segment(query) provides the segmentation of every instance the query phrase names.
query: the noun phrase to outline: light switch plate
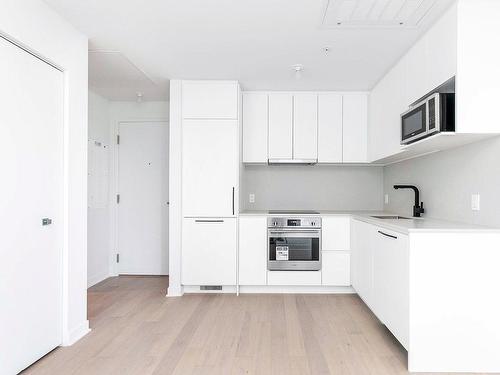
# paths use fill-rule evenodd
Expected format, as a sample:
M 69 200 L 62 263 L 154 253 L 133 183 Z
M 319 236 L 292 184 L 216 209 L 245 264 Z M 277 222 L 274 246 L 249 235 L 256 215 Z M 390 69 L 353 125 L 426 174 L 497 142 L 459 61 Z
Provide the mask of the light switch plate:
M 255 194 L 251 193 L 249 195 L 249 202 L 251 203 L 255 203 Z
M 479 211 L 480 209 L 480 195 L 478 194 L 472 194 L 471 199 L 471 207 L 473 211 Z
M 384 198 L 384 202 L 386 205 L 389 204 L 389 194 L 385 194 Z

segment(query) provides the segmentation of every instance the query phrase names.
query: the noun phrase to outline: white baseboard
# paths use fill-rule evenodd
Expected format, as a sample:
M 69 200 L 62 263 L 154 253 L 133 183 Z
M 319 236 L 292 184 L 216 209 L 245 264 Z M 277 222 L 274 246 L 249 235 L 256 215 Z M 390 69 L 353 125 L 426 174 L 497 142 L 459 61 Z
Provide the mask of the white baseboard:
M 184 289 L 182 286 L 178 285 L 172 285 L 168 287 L 167 292 L 167 297 L 178 297 L 183 295 L 184 293 Z
M 89 288 L 106 279 L 111 276 L 108 274 L 102 274 L 100 275 L 96 275 L 88 277 L 87 282 L 87 288 Z
M 265 286 L 239 286 L 239 294 L 250 293 L 255 293 L 264 294 L 268 293 L 275 294 L 354 294 L 355 292 L 352 287 L 338 286 L 282 286 L 269 285 Z
M 90 332 L 89 323 L 88 319 L 81 323 L 81 324 L 70 331 L 63 339 L 62 347 L 63 346 L 70 346 L 77 342 L 78 341 L 83 337 Z
M 239 293 L 242 294 L 248 293 L 261 294 L 327 294 L 352 294 L 356 293 L 352 287 L 340 286 L 286 286 L 265 285 L 261 286 L 239 286 Z M 184 293 L 195 293 L 214 294 L 231 293 L 235 294 L 237 291 L 236 286 L 223 286 L 221 291 L 201 291 L 199 286 L 184 286 Z

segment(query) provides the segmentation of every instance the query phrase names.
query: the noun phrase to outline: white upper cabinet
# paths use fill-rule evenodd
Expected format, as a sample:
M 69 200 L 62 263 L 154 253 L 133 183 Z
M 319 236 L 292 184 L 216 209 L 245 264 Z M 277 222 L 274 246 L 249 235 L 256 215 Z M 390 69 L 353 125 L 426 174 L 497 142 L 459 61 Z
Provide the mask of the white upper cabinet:
M 342 94 L 327 93 L 329 94 L 318 94 L 318 163 L 341 163 L 342 161 L 343 136 L 342 131 L 343 126 L 342 103 Z
M 316 94 L 303 93 L 305 94 L 295 94 L 293 97 L 293 159 L 310 160 L 317 160 L 318 156 L 318 98 Z
M 293 95 L 286 93 L 273 93 L 269 95 L 269 130 L 268 134 L 269 150 L 268 158 L 276 160 L 290 160 L 293 158 L 292 149 L 293 101 Z
M 367 162 L 368 158 L 367 151 L 367 131 L 368 95 L 363 93 L 358 94 L 352 93 L 354 94 L 345 94 L 343 97 L 343 163 L 362 163 Z
M 182 115 L 184 119 L 238 119 L 239 88 L 237 81 L 184 81 L 182 87 Z
M 235 216 L 238 211 L 239 154 L 238 149 L 239 142 L 238 131 L 238 122 L 234 120 L 183 120 L 183 146 L 182 153 L 183 157 L 182 170 L 182 200 L 184 217 L 228 217 Z
M 266 163 L 268 156 L 268 144 L 267 140 L 268 134 L 268 95 L 265 93 L 250 93 L 243 93 L 242 100 L 243 134 L 243 163 Z

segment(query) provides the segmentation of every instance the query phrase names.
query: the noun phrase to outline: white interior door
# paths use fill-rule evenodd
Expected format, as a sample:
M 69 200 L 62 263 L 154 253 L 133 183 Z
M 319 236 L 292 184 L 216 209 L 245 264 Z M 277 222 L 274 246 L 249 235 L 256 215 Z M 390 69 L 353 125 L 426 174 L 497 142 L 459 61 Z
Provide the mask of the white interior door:
M 168 275 L 168 124 L 164 122 L 121 122 L 119 128 L 120 139 L 119 150 L 119 175 L 118 188 L 120 200 L 118 206 L 118 244 L 119 260 L 118 269 L 120 274 L 163 275 Z
M 0 37 L 0 104 L 0 168 L 2 175 L 0 189 L 0 374 L 16 374 L 62 343 L 62 242 L 63 220 L 63 73 Z M 42 225 L 42 218 L 52 219 L 52 225 Z

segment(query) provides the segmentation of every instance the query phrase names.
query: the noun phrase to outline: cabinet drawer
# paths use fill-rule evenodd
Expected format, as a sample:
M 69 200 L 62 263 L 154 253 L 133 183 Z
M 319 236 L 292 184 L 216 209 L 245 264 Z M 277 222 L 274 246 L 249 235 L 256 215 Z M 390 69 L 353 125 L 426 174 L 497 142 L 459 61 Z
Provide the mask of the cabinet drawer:
M 331 286 L 351 286 L 350 273 L 350 253 L 343 251 L 324 251 L 322 254 L 322 285 Z
M 183 83 L 182 92 L 182 114 L 183 118 L 192 119 L 238 119 L 238 86 L 236 82 L 222 82 L 200 81 L 187 81 Z
M 322 217 L 322 249 L 326 251 L 335 250 L 350 250 L 350 229 L 351 221 L 349 217 Z
M 321 271 L 268 271 L 268 285 L 289 286 L 317 286 L 321 285 Z

